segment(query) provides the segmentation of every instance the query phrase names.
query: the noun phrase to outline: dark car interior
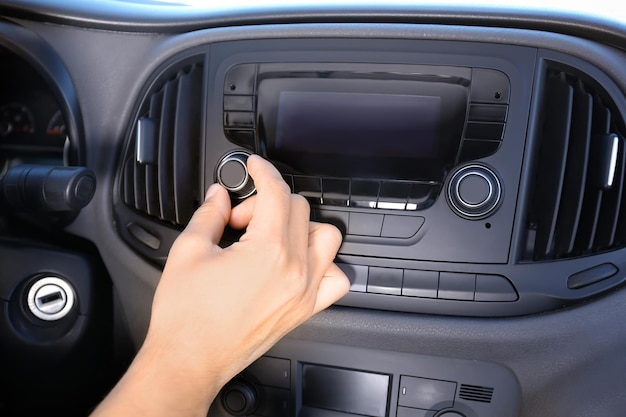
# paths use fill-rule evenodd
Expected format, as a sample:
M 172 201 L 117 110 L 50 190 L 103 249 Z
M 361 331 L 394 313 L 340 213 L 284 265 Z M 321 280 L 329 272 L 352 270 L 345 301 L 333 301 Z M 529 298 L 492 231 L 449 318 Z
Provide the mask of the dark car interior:
M 249 155 L 258 154 L 272 162 L 292 189 L 310 202 L 312 220 L 336 224 L 345 238 L 335 261 L 352 282 L 349 294 L 296 329 L 224 387 L 208 414 L 212 417 L 459 417 L 620 416 L 626 407 L 626 180 L 626 16 L 620 8 L 605 14 L 547 7 L 457 3 L 232 1 L 224 5 L 190 5 L 152 0 L 109 0 L 81 1 L 0 0 L 0 376 L 0 416 L 87 416 L 120 377 L 143 342 L 149 321 L 152 298 L 170 248 L 214 181 L 228 188 L 233 206 L 256 192 L 245 165 Z M 236 243 L 243 232 L 226 229 L 221 245 Z

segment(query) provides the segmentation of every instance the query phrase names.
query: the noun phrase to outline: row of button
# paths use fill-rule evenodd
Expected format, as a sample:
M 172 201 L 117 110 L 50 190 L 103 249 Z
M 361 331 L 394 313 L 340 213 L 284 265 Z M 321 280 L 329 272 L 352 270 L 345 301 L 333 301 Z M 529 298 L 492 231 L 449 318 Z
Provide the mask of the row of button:
M 517 292 L 508 279 L 500 275 L 463 273 L 375 267 L 347 264 L 337 264 L 348 277 L 351 283 L 350 291 L 436 299 L 488 302 L 512 302 L 518 299 Z
M 434 201 L 434 197 L 440 187 L 440 183 L 431 183 L 404 181 L 386 181 L 359 179 L 337 178 L 325 178 L 313 176 L 289 175 L 282 175 L 293 192 L 304 196 L 312 203 L 316 204 L 348 207 L 373 208 L 395 210 L 421 210 L 431 205 Z
M 333 210 L 315 209 L 312 216 L 315 221 L 333 224 L 348 235 L 359 236 L 394 238 L 401 238 L 405 239 L 413 237 L 421 228 L 426 220 L 422 217 L 414 216 L 365 213 Z

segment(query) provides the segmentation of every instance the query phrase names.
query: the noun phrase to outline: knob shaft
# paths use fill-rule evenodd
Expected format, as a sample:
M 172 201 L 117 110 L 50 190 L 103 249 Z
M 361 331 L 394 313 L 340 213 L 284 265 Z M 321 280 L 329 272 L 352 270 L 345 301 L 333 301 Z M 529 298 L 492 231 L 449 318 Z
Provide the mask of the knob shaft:
M 252 414 L 257 408 L 259 401 L 257 389 L 254 385 L 242 379 L 238 379 L 233 381 L 232 381 L 223 388 L 221 395 L 221 401 L 224 408 L 228 413 L 234 416 L 246 416 Z
M 244 199 L 253 194 L 256 190 L 254 183 L 247 170 L 247 160 L 251 153 L 241 150 L 237 150 L 225 155 L 218 164 L 215 173 L 216 181 L 226 188 L 234 199 Z

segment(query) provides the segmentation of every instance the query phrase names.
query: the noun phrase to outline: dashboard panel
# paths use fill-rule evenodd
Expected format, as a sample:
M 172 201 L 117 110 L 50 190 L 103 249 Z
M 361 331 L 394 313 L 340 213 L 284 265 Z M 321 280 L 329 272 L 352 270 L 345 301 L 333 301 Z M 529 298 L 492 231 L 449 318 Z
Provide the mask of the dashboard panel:
M 342 230 L 345 239 L 336 260 L 353 284 L 347 296 L 294 331 L 224 389 L 209 416 L 456 416 L 616 415 L 626 402 L 619 386 L 623 381 L 625 332 L 622 322 L 626 217 L 622 216 L 626 173 L 624 50 L 619 23 L 588 21 L 588 39 L 573 29 L 566 13 L 537 28 L 539 16 L 532 13 L 516 25 L 500 17 L 515 11 L 494 9 L 484 22 L 442 7 L 439 18 L 417 7 L 395 11 L 387 23 L 362 17 L 369 8 L 335 10 L 330 17 L 312 9 L 309 16 L 286 7 L 278 18 L 232 11 L 227 25 L 216 12 L 198 10 L 199 24 L 178 16 L 169 27 L 155 11 L 134 26 L 112 6 L 93 12 L 29 2 L 2 6 L 2 58 L 10 56 L 14 64 L 3 66 L 0 105 L 0 158 L 5 170 L 26 163 L 45 166 L 83 166 L 93 171 L 97 186 L 92 201 L 80 210 L 60 216 L 1 208 L 2 263 L 14 263 L 10 246 L 16 241 L 39 260 L 30 268 L 3 273 L 3 318 L 13 327 L 18 313 L 8 313 L 41 274 L 64 277 L 81 292 L 82 284 L 97 294 L 81 295 L 85 328 L 107 328 L 58 349 L 109 342 L 112 350 L 98 353 L 118 369 L 130 358 L 145 336 L 153 292 L 170 248 L 213 181 L 232 186 L 233 205 L 252 192 L 241 160 L 255 152 L 273 161 L 293 190 L 308 198 L 314 220 L 333 223 Z M 66 252 L 87 261 L 91 285 L 74 280 L 78 268 L 70 262 L 55 267 L 55 258 Z M 77 320 L 47 323 L 62 330 L 36 336 L 61 341 Z M 222 245 L 235 243 L 241 232 L 226 230 Z M 0 410 L 15 411 L 10 400 L 0 397 Z M 436 401 L 425 401 L 423 391 L 435 392 Z M 331 395 L 325 385 L 338 388 L 344 395 Z M 42 326 L 25 311 L 29 325 Z M 602 38 L 608 24 L 613 34 Z

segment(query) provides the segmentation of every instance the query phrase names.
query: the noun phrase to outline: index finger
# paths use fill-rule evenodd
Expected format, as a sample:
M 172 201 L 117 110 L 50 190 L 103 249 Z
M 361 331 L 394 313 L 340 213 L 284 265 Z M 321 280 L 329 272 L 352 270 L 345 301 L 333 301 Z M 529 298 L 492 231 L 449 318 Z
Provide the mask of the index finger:
M 257 155 L 251 155 L 248 159 L 247 163 L 248 171 L 254 182 L 257 191 L 252 216 L 247 230 L 260 230 L 274 234 L 284 229 L 287 225 L 291 208 L 291 191 L 288 185 L 286 184 L 281 175 L 272 164 Z

